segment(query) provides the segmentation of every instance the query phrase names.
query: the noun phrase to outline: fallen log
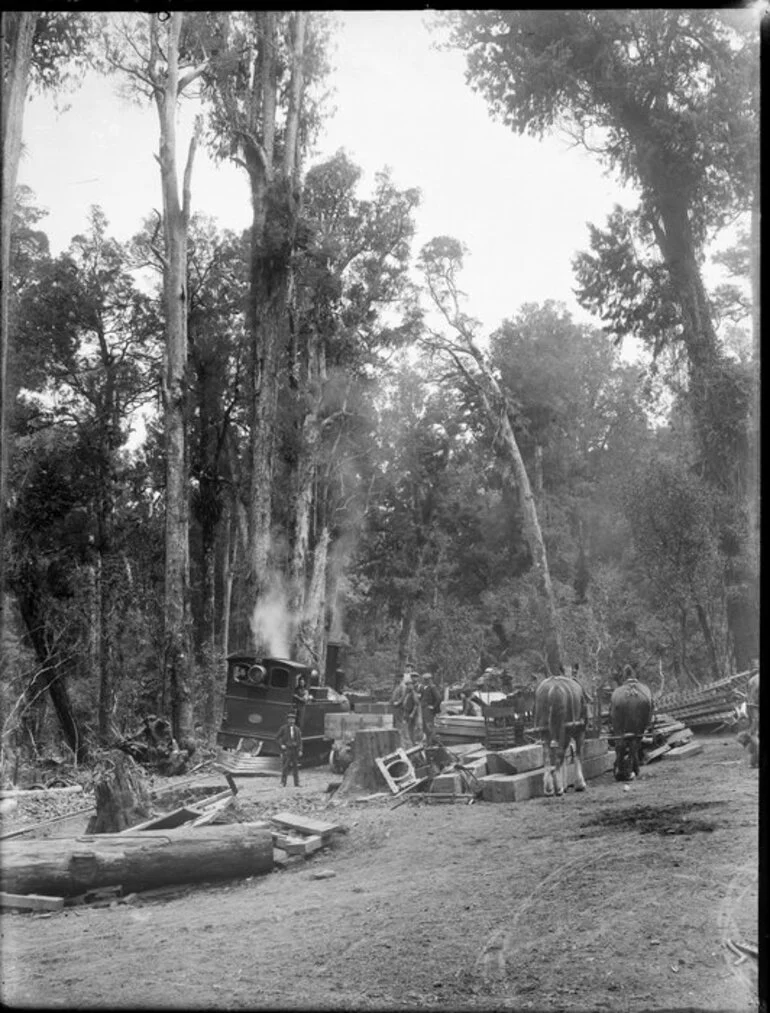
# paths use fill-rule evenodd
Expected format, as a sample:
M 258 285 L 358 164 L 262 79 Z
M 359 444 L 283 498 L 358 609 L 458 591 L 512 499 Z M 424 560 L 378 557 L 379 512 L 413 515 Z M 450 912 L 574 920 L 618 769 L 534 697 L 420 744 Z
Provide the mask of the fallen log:
M 55 896 L 73 896 L 98 887 L 122 885 L 124 892 L 135 892 L 166 885 L 245 877 L 271 871 L 273 864 L 272 834 L 263 825 L 243 824 L 228 824 L 196 828 L 191 831 L 185 828 L 162 831 L 140 831 L 135 834 L 110 834 L 88 835 L 72 839 L 36 840 L 4 844 L 2 866 L 0 870 L 0 891 L 17 894 L 31 893 Z

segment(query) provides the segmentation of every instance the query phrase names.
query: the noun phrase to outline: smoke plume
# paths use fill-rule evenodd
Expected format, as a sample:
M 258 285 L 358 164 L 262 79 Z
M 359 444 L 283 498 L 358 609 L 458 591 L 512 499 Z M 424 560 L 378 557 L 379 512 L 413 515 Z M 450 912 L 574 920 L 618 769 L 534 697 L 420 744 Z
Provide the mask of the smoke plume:
M 252 633 L 258 652 L 270 657 L 289 658 L 294 631 L 294 623 L 289 609 L 287 592 L 283 582 L 279 577 L 274 577 L 269 588 L 255 608 L 251 620 Z

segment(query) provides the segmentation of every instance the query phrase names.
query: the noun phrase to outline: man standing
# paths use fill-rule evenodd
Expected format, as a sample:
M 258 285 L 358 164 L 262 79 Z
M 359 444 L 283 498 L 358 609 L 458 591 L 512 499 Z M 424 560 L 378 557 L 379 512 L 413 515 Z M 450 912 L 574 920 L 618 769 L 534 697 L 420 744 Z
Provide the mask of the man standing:
M 404 707 L 408 689 L 411 683 L 411 675 L 407 672 L 402 678 L 397 681 L 392 692 L 390 702 L 393 715 L 393 727 L 398 730 L 404 741 L 407 734 L 405 720 L 405 712 Z
M 276 740 L 280 748 L 282 761 L 281 778 L 282 786 L 286 786 L 288 773 L 291 768 L 295 786 L 299 787 L 299 777 L 298 762 L 302 755 L 302 734 L 296 723 L 296 715 L 291 711 L 287 717 L 287 722 L 279 729 Z
M 422 677 L 423 686 L 420 700 L 423 729 L 425 740 L 428 745 L 433 744 L 435 716 L 440 712 L 441 694 L 433 682 L 432 672 L 425 672 Z
M 403 706 L 403 711 L 406 729 L 409 740 L 409 745 L 413 746 L 417 744 L 418 731 L 417 729 L 420 712 L 420 697 L 417 687 L 413 681 L 406 684 Z

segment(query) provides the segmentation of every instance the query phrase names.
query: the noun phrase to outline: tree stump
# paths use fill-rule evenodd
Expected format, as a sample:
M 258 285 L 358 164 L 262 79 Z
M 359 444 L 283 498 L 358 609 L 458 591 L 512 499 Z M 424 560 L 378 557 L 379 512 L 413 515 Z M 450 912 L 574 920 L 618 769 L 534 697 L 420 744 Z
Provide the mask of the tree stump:
M 90 820 L 86 830 L 87 834 L 117 833 L 148 819 L 152 813 L 148 788 L 142 771 L 133 759 L 119 750 L 112 750 L 95 784 L 96 814 Z
M 370 793 L 387 790 L 388 786 L 374 759 L 387 756 L 403 746 L 400 732 L 396 729 L 376 729 L 360 729 L 356 734 L 353 750 L 353 761 L 345 772 L 342 782 L 335 795 L 335 799 L 357 794 Z

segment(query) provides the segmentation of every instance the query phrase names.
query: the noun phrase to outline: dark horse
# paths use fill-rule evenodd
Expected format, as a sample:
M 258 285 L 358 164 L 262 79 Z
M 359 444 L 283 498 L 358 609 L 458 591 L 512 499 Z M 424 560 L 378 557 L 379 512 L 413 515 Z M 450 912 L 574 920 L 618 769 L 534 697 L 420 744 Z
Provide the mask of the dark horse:
M 626 677 L 625 681 L 613 691 L 610 703 L 610 716 L 616 756 L 614 767 L 615 780 L 630 780 L 638 776 L 641 753 L 642 736 L 652 720 L 653 708 L 652 694 L 649 687 L 635 678 L 629 665 L 624 671 Z
M 575 678 L 561 675 L 547 678 L 538 684 L 535 693 L 535 731 L 540 733 L 543 745 L 543 756 L 545 769 L 544 792 L 546 796 L 563 794 L 566 781 L 567 749 L 571 740 L 575 743 L 575 791 L 583 791 L 586 787 L 582 766 L 582 750 L 587 722 L 587 698 L 582 686 Z

